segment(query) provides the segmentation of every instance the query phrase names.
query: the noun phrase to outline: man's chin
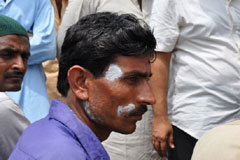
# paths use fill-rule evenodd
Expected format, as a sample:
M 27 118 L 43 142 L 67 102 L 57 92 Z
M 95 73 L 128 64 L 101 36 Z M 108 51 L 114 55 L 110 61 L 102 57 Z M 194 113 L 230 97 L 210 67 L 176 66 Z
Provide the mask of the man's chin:
M 3 90 L 6 91 L 13 92 L 21 90 L 21 86 L 10 86 L 8 87 L 7 87 Z
M 124 129 L 120 131 L 117 131 L 123 134 L 129 134 L 133 133 L 136 129 L 136 123 L 134 126 L 127 128 Z
M 22 88 L 17 88 L 19 89 L 14 89 L 8 91 L 10 91 L 15 92 L 20 90 Z

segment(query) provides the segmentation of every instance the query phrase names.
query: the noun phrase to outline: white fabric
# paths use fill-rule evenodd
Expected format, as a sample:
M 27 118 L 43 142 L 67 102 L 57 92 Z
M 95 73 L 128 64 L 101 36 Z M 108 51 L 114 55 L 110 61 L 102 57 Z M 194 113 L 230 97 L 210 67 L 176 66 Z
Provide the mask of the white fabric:
M 25 117 L 23 112 L 21 108 L 8 96 L 4 92 L 0 92 L 0 160 L 4 160 L 8 159 L 9 156 L 23 131 L 30 123 L 26 117 Z
M 240 142 L 239 138 L 240 128 L 240 120 L 238 120 L 233 122 L 222 125 L 211 130 L 206 133 L 200 138 L 195 146 L 192 157 L 192 160 L 239 160 L 240 158 Z
M 173 125 L 178 127 L 197 139 L 206 131 L 218 125 L 240 118 L 240 67 L 239 63 L 240 55 L 240 0 L 193 0 L 189 1 L 179 0 L 154 0 L 151 22 L 157 41 L 157 51 L 168 52 L 173 52 L 172 59 L 171 81 L 169 82 L 168 105 L 169 116 Z

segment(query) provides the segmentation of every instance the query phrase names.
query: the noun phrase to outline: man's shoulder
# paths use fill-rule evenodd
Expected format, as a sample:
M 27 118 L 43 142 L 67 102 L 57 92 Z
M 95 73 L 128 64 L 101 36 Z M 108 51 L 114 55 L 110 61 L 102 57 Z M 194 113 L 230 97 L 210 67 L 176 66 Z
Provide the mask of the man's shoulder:
M 24 116 L 24 114 L 22 110 L 19 105 L 16 104 L 6 93 L 0 92 L 0 117 L 9 117 L 19 115 Z
M 10 101 L 13 102 L 11 98 L 4 92 L 0 92 L 0 103 L 2 103 L 6 101 Z
M 0 133 L 4 133 L 5 132 L 10 129 L 11 131 L 15 130 L 16 133 L 20 134 L 20 130 L 22 132 L 30 123 L 28 119 L 25 117 L 24 113 L 20 107 L 20 106 L 15 103 L 11 98 L 6 95 L 3 96 L 5 97 L 1 97 L 0 100 L 0 119 L 1 123 L 0 124 L 0 128 L 5 128 L 4 132 L 3 131 Z M 0 96 L 2 96 L 1 94 Z
M 34 123 L 27 128 L 22 135 L 19 140 L 16 148 L 16 151 L 14 151 L 13 155 L 18 154 L 30 155 L 35 158 L 39 160 L 39 157 L 45 157 L 53 159 L 67 159 L 78 156 L 76 157 L 86 157 L 86 154 L 80 143 L 75 137 L 74 133 L 63 124 L 53 119 L 52 120 L 47 117 L 45 118 L 40 120 Z
M 59 160 L 77 160 L 82 159 L 80 160 L 85 160 L 87 159 L 87 155 L 82 148 L 75 148 L 69 145 L 70 144 L 59 143 L 57 146 L 57 143 L 53 143 L 55 144 L 50 144 L 41 149 L 37 149 L 36 151 L 30 150 L 25 149 L 27 148 L 22 148 L 21 144 L 18 144 L 15 148 L 10 157 L 9 160 L 18 160 L 20 156 L 21 158 L 21 160 L 35 160 L 39 159 L 44 160 L 54 159 Z M 39 144 L 35 144 L 36 146 Z

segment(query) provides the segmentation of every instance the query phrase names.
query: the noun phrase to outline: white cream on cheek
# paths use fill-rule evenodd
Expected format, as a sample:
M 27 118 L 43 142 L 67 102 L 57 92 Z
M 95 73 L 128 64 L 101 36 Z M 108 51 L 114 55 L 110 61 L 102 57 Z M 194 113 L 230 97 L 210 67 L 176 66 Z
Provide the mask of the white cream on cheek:
M 101 119 L 100 119 L 94 115 L 92 113 L 90 110 L 89 106 L 89 102 L 87 101 L 83 101 L 83 106 L 86 113 L 91 120 L 95 122 L 100 123 L 101 121 Z M 92 107 L 93 110 L 95 107 Z
M 136 108 L 134 104 L 130 104 L 126 106 L 118 106 L 117 111 L 118 118 L 121 114 L 126 113 L 124 114 L 128 113 Z
M 121 69 L 118 65 L 114 64 L 111 64 L 105 74 L 105 79 L 111 82 L 112 82 L 120 78 L 121 76 L 122 78 L 123 73 Z

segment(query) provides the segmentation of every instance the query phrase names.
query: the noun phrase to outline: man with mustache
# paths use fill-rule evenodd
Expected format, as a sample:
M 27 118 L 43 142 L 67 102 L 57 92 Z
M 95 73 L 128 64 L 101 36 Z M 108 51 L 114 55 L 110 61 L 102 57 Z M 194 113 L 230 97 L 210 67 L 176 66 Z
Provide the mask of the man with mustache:
M 142 119 L 142 115 L 146 112 L 146 105 L 151 105 L 155 103 L 155 99 L 149 84 L 149 80 L 151 76 L 151 63 L 154 57 L 154 51 L 156 44 L 155 39 L 147 24 L 131 15 L 127 14 L 120 15 L 108 12 L 102 12 L 88 15 L 82 18 L 75 24 L 68 29 L 62 48 L 60 60 L 59 64 L 58 89 L 62 96 L 61 101 L 53 100 L 51 106 L 48 116 L 29 126 L 24 132 L 9 159 L 12 160 L 20 160 L 34 159 L 45 160 L 49 159 L 66 160 L 109 160 L 109 157 L 101 142 L 107 139 L 112 131 L 127 134 L 134 132 L 136 128 L 136 122 Z
M 47 92 L 46 87 L 46 79 L 42 63 L 55 58 L 56 56 L 56 33 L 54 23 L 54 11 L 52 6 L 50 0 L 0 0 L 0 14 L 11 17 L 21 23 L 26 30 L 29 34 L 30 50 L 31 54 L 28 60 L 28 69 L 25 75 L 22 85 L 21 89 L 17 92 L 6 92 L 16 103 L 20 105 L 24 112 L 27 118 L 32 122 L 34 122 L 44 117 L 48 114 L 50 103 Z
M 64 38 L 66 31 L 70 26 L 74 24 L 82 17 L 86 15 L 101 12 L 112 12 L 134 14 L 138 18 L 142 19 L 148 23 L 150 17 L 151 7 L 152 0 L 89 0 L 69 0 L 60 25 L 59 30 L 57 37 L 58 51 L 58 56 L 59 58 L 61 48 Z M 141 121 L 137 122 L 137 126 L 135 132 L 132 134 L 124 135 L 113 131 L 106 141 L 103 142 L 104 147 L 107 151 L 109 153 L 110 159 L 117 160 L 151 160 L 156 160 L 160 159 L 152 144 L 152 125 L 153 115 L 152 106 L 148 106 L 148 111 L 144 115 Z M 53 80 L 51 79 L 47 81 L 53 82 Z M 119 150 L 122 152 L 119 154 Z
M 26 30 L 16 21 L 6 16 L 0 15 L 0 160 L 6 160 L 9 156 L 23 131 L 30 123 L 25 117 L 21 109 L 4 91 L 16 91 L 20 90 L 24 75 L 26 71 L 27 67 L 27 62 L 30 55 L 30 50 L 28 34 Z

